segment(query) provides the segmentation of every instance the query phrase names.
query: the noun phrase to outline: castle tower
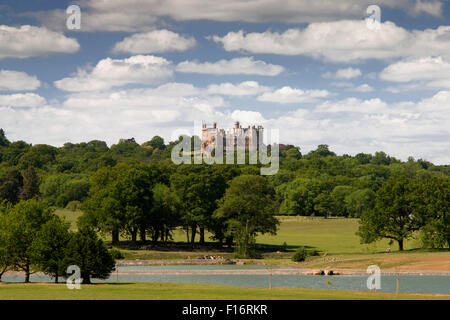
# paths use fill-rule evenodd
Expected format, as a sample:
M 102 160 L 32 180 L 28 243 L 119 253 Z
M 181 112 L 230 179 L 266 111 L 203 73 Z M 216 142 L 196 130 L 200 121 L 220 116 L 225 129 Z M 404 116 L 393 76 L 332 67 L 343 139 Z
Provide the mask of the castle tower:
M 255 125 L 244 128 L 243 129 L 238 120 L 234 124 L 234 125 L 232 130 L 227 132 L 223 129 L 217 129 L 217 123 L 214 122 L 211 128 L 208 128 L 206 124 L 202 124 L 202 154 L 206 154 L 206 148 L 211 145 L 214 147 L 217 147 L 220 138 L 223 139 L 223 147 L 224 151 L 232 150 L 236 150 L 238 146 L 238 141 L 243 141 L 245 146 L 241 146 L 246 149 L 250 148 L 250 145 L 256 143 L 256 148 L 259 148 L 259 142 L 262 138 L 263 132 L 263 128 L 260 124 L 256 127 Z

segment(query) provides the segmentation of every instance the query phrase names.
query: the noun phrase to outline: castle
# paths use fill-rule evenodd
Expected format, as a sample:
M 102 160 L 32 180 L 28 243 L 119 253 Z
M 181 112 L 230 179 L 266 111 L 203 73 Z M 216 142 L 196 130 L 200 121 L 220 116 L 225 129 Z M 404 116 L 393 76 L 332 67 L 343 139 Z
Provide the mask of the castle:
M 218 129 L 216 123 L 213 123 L 212 128 L 208 128 L 206 124 L 202 124 L 202 154 L 208 153 L 207 149 L 211 150 L 221 145 L 223 146 L 223 151 L 230 151 L 237 150 L 241 148 L 249 149 L 251 147 L 258 148 L 260 141 L 263 137 L 263 128 L 261 125 L 255 126 L 249 126 L 246 128 L 242 127 L 239 122 L 235 122 L 234 126 L 232 130 L 226 131 L 223 129 Z

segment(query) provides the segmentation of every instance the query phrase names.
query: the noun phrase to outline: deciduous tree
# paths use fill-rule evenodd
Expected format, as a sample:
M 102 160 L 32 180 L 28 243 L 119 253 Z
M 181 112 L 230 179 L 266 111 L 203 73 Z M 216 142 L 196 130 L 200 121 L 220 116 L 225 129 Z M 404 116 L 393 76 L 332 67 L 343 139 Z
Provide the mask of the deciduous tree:
M 71 265 L 77 265 L 81 270 L 82 284 L 91 284 L 91 278 L 106 279 L 115 268 L 115 261 L 101 239 L 99 239 L 95 231 L 90 228 L 83 228 L 74 234 L 73 234 L 66 247 L 65 256 L 63 263 L 65 269 Z
M 375 209 L 367 211 L 362 214 L 358 233 L 363 243 L 370 243 L 383 238 L 388 238 L 397 241 L 399 246 L 399 250 L 402 251 L 404 247 L 404 241 L 412 236 L 415 231 L 419 230 L 423 223 L 423 221 L 419 214 L 414 209 L 414 188 L 413 181 L 403 176 L 393 176 L 388 179 L 376 193 Z
M 277 205 L 274 195 L 274 190 L 269 185 L 264 177 L 253 175 L 242 175 L 233 179 L 220 202 L 219 208 L 216 210 L 215 215 L 226 219 L 226 223 L 228 227 L 228 233 L 232 235 L 237 243 L 236 250 L 238 254 L 248 258 L 251 251 L 250 246 L 254 243 L 255 237 L 258 233 L 265 233 L 276 234 L 278 222 L 275 216 Z

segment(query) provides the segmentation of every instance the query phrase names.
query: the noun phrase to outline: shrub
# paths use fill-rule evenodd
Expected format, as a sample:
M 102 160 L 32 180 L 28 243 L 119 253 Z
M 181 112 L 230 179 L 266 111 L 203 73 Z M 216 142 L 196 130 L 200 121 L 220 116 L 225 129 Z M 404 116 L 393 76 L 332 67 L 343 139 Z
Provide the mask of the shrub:
M 248 251 L 247 255 L 237 252 L 236 251 L 233 255 L 234 258 L 239 259 L 260 259 L 263 257 L 261 253 L 256 250 L 252 248 L 251 247 Z
M 307 255 L 307 250 L 303 247 L 299 247 L 296 251 L 292 257 L 292 261 L 296 262 L 300 262 L 305 260 L 308 254 Z
M 124 259 L 124 256 L 121 251 L 115 248 L 109 250 L 110 253 L 113 258 L 118 260 L 120 259 Z

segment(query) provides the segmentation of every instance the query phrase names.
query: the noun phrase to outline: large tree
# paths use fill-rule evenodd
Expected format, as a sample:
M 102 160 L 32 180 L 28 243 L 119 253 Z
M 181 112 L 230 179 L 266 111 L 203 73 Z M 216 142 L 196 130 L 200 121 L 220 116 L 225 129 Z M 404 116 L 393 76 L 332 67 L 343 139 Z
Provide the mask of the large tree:
M 374 208 L 376 194 L 371 190 L 367 188 L 365 189 L 359 189 L 353 192 L 346 196 L 344 200 L 346 209 L 350 217 L 355 217 L 359 218 L 365 212 Z
M 107 279 L 115 267 L 115 261 L 110 253 L 101 239 L 99 239 L 95 231 L 90 228 L 82 228 L 74 234 L 73 234 L 66 247 L 65 252 L 65 257 L 63 262 L 64 268 L 66 268 L 71 265 L 77 265 L 81 270 L 82 284 L 91 284 L 91 278 Z
M 420 229 L 423 224 L 423 220 L 420 214 L 415 211 L 415 185 L 414 181 L 403 176 L 392 176 L 387 180 L 377 192 L 374 209 L 364 212 L 361 217 L 359 231 L 356 233 L 360 236 L 363 243 L 370 243 L 383 238 L 387 238 L 397 241 L 399 246 L 399 250 L 402 251 L 404 247 L 404 241 L 412 236 L 414 232 Z
M 71 237 L 69 230 L 70 223 L 67 222 L 55 215 L 41 227 L 40 231 L 36 235 L 31 247 L 33 264 L 41 271 L 55 278 L 55 283 L 57 283 L 60 276 L 65 274 L 63 261 L 65 257 L 65 249 Z
M 423 218 L 425 225 L 422 230 L 423 236 L 422 240 L 423 240 L 425 246 L 437 248 L 450 247 L 450 178 L 446 177 L 433 177 L 433 178 L 421 180 L 416 189 L 416 193 L 415 197 L 416 201 L 416 210 Z
M 153 150 L 157 149 L 162 150 L 164 150 L 166 146 L 165 146 L 163 137 L 158 136 L 154 136 L 151 140 L 146 142 L 141 145 L 144 146 L 148 146 L 152 147 Z
M 149 226 L 149 222 L 153 199 L 152 190 L 154 184 L 159 181 L 161 176 L 159 168 L 153 165 L 133 164 L 134 165 L 122 163 L 112 168 L 104 168 L 100 170 L 93 176 L 90 193 L 90 198 L 85 202 L 84 209 L 86 213 L 81 220 L 82 224 L 88 224 L 94 226 L 103 231 L 112 232 L 112 238 L 113 244 L 117 244 L 119 240 L 119 232 L 124 231 L 131 235 L 132 243 L 136 242 L 138 232 L 140 231 L 141 240 L 145 241 L 145 231 Z
M 9 145 L 10 143 L 10 142 L 6 137 L 4 130 L 1 127 L 0 130 L 0 147 L 5 147 Z
M 332 196 L 328 193 L 324 192 L 322 192 L 315 198 L 314 199 L 314 209 L 319 215 L 325 217 L 323 218 L 327 218 L 330 216 L 335 212 L 336 208 L 335 203 L 333 200 Z
M 10 169 L 7 174 L 2 180 L 0 177 L 0 201 L 6 200 L 14 204 L 19 201 L 20 192 L 22 188 L 23 184 L 23 178 L 21 174 L 18 170 L 14 169 Z
M 10 209 L 11 205 L 12 204 L 4 202 L 5 203 L 0 203 L 0 283 L 4 273 L 10 269 L 13 265 L 13 258 L 12 253 L 9 248 L 9 241 L 8 218 L 7 214 Z
M 40 195 L 39 188 L 39 179 L 36 171 L 34 167 L 30 166 L 25 170 L 23 175 L 24 179 L 23 182 L 23 186 L 20 193 L 20 199 L 24 200 L 28 200 L 31 199 Z
M 171 233 L 176 227 L 180 225 L 180 204 L 174 192 L 170 190 L 170 188 L 163 184 L 157 183 L 153 189 L 153 205 L 148 223 L 148 229 L 151 235 L 152 241 L 155 242 L 160 238 L 164 242 L 171 238 Z
M 213 166 L 202 164 L 204 165 L 181 165 L 171 177 L 171 187 L 176 192 L 181 204 L 183 212 L 183 223 L 187 233 L 191 232 L 190 237 L 190 242 L 194 243 L 197 230 L 200 232 L 200 243 L 204 243 L 205 239 L 205 230 L 210 229 L 213 224 L 212 215 L 217 207 L 217 202 L 224 194 L 226 187 L 226 181 L 223 175 Z
M 31 273 L 33 273 L 32 266 L 34 254 L 33 249 L 33 243 L 36 239 L 43 225 L 53 218 L 52 210 L 45 202 L 32 199 L 31 200 L 21 201 L 13 207 L 9 207 L 6 211 L 6 218 L 2 222 L 1 230 L 5 230 L 6 236 L 6 241 L 8 250 L 12 257 L 14 268 L 18 269 L 25 272 L 25 282 L 29 282 Z
M 220 218 L 224 218 L 228 227 L 228 233 L 232 235 L 236 241 L 236 251 L 238 255 L 248 257 L 251 252 L 251 246 L 254 242 L 255 238 L 258 233 L 267 233 L 276 234 L 278 222 L 275 216 L 277 205 L 274 195 L 274 191 L 267 182 L 266 178 L 255 175 L 242 175 L 233 179 L 223 198 L 220 202 L 219 208 L 216 210 L 215 215 Z

